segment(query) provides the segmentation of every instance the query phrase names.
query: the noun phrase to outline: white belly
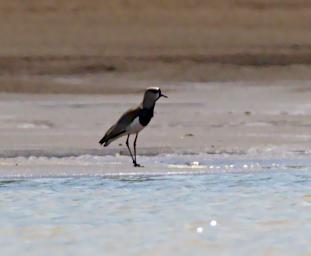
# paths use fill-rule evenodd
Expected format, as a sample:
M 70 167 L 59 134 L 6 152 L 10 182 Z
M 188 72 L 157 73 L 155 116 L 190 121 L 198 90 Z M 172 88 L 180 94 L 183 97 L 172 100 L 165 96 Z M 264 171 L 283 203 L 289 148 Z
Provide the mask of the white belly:
M 126 130 L 128 134 L 134 134 L 140 132 L 144 127 L 144 126 L 140 124 L 139 119 L 139 117 L 137 117 L 128 127 Z

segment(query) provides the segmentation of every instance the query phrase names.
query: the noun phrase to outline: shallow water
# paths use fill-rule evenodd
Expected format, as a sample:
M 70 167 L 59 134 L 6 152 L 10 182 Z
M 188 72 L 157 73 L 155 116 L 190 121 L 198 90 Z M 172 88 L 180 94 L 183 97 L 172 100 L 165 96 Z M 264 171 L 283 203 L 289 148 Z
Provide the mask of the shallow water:
M 309 162 L 305 159 L 277 160 L 255 160 L 209 159 L 193 166 L 220 166 L 219 171 L 197 175 L 166 175 L 170 165 L 176 165 L 183 169 L 183 163 L 174 159 L 164 162 L 162 173 L 147 175 L 147 171 L 142 174 L 129 175 L 47 178 L 0 179 L 0 238 L 1 256 L 14 255 L 191 255 L 311 255 L 311 170 Z M 256 172 L 244 167 L 258 162 Z M 232 171 L 221 171 L 230 164 L 237 167 Z M 183 162 L 187 165 L 187 159 Z

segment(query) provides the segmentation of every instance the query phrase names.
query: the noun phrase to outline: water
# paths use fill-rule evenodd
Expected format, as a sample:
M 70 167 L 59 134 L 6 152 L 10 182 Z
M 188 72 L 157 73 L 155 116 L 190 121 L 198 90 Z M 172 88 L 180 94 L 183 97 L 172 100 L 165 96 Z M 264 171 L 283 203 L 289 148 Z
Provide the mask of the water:
M 165 174 L 149 175 L 145 174 L 105 176 L 61 177 L 9 179 L 0 179 L 0 240 L 1 256 L 16 255 L 131 255 L 311 255 L 311 171 L 310 164 L 306 159 L 276 160 L 222 160 L 205 161 L 206 166 L 222 166 L 219 171 L 210 173 L 171 175 Z M 167 161 L 166 165 L 176 165 L 182 168 L 183 164 L 175 159 Z M 221 171 L 230 164 L 241 168 L 234 171 Z M 255 171 L 244 167 L 259 163 L 260 167 Z M 201 164 L 192 163 L 195 167 Z

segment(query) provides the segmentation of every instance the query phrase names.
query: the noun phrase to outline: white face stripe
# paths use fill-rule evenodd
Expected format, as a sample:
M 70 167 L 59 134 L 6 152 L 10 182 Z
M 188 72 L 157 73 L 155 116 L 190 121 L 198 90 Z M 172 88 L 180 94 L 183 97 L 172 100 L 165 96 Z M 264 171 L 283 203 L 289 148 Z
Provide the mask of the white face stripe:
M 161 89 L 158 87 L 150 87 L 146 89 L 149 90 L 155 90 L 159 91 Z

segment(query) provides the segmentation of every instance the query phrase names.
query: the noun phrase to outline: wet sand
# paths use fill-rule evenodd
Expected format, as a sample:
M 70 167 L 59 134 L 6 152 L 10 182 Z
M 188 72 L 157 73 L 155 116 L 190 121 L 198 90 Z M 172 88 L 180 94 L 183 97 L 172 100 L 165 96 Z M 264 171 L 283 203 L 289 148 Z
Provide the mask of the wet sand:
M 309 122 L 311 113 L 309 82 L 288 81 L 269 83 L 203 83 L 163 84 L 157 83 L 170 98 L 158 101 L 155 110 L 155 115 L 149 126 L 140 135 L 138 141 L 138 154 L 147 155 L 154 155 L 162 153 L 175 153 L 242 154 L 268 152 L 283 153 L 294 152 L 308 154 L 310 150 L 311 131 Z M 0 94 L 0 125 L 1 132 L 0 137 L 1 143 L 0 156 L 4 157 L 27 156 L 71 156 L 84 154 L 101 155 L 127 154 L 124 138 L 119 139 L 106 148 L 100 148 L 98 141 L 105 132 L 118 118 L 124 111 L 140 102 L 142 98 L 142 92 L 138 90 L 138 93 L 123 95 L 42 95 L 18 94 Z M 147 81 L 145 86 L 152 85 Z

